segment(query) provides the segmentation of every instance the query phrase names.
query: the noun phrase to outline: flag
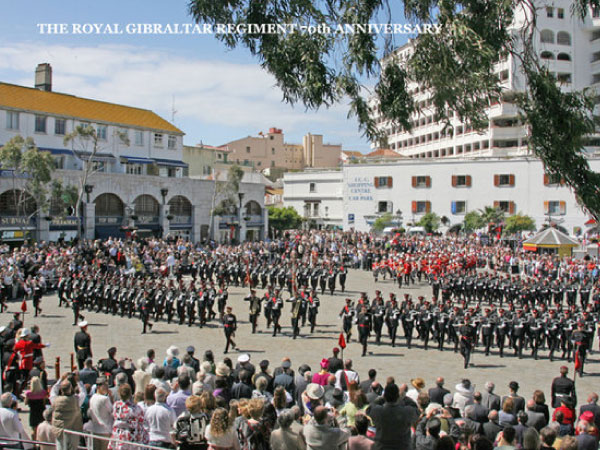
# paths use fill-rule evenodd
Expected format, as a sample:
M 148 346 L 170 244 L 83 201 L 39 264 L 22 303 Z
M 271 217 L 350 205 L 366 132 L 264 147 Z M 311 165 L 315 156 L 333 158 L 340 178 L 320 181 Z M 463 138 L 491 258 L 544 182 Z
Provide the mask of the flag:
M 583 364 L 580 357 L 579 349 L 578 349 L 575 354 L 575 360 L 574 358 L 575 365 L 575 369 L 576 373 L 580 369 L 582 368 Z
M 26 300 L 24 299 L 21 305 L 21 311 L 24 313 L 28 312 L 27 311 L 27 307 Z
M 343 332 L 339 334 L 338 344 L 340 348 L 344 349 L 346 348 L 346 343 L 345 338 Z

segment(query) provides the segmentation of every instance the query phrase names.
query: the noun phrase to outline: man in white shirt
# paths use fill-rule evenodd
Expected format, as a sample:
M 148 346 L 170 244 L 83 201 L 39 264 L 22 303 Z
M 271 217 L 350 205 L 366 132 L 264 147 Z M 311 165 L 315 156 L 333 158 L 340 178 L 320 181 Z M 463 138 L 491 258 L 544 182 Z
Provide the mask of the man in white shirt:
M 345 392 L 348 391 L 348 385 L 353 381 L 359 382 L 359 377 L 358 373 L 352 370 L 352 359 L 346 359 L 344 365 L 344 370 L 338 370 L 335 375 L 336 380 L 335 387 Z
M 86 425 L 87 431 L 91 431 L 94 435 L 98 435 L 104 437 L 110 437 L 112 432 L 113 420 L 112 410 L 113 406 L 109 394 L 108 384 L 106 378 L 102 377 L 97 379 L 96 392 L 90 399 L 88 413 L 90 420 Z M 109 440 L 93 439 L 93 450 L 106 450 L 108 446 Z
M 18 439 L 31 440 L 24 428 L 16 410 L 17 402 L 13 399 L 12 394 L 7 392 L 0 397 L 0 436 L 12 439 Z M 18 443 L 11 441 L 6 441 L 9 445 L 7 446 L 11 447 L 18 448 Z M 23 448 L 27 450 L 33 448 L 31 444 L 23 444 Z M 2 442 L 2 438 L 0 438 L 0 442 Z
M 145 413 L 144 418 L 145 424 L 149 432 L 149 445 L 166 448 L 171 448 L 174 443 L 171 434 L 173 426 L 177 419 L 176 413 L 171 407 L 166 404 L 167 393 L 163 388 L 158 388 L 155 393 L 156 403 L 148 408 Z

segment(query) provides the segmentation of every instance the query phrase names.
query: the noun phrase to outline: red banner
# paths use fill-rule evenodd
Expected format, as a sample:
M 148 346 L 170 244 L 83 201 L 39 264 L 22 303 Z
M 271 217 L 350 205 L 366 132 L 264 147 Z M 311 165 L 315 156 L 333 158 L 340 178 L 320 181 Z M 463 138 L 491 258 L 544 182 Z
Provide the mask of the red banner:
M 345 338 L 343 332 L 339 334 L 338 344 L 340 348 L 344 349 L 346 348 L 346 343 Z

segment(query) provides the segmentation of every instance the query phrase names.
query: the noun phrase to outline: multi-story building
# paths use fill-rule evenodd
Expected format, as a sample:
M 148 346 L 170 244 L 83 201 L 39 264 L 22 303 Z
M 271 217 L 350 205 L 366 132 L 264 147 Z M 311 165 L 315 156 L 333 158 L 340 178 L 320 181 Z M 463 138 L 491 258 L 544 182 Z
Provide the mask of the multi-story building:
M 367 232 L 378 217 L 390 212 L 393 221 L 416 224 L 425 213 L 432 212 L 448 219 L 450 226 L 462 223 L 466 213 L 490 206 L 501 208 L 508 215 L 522 213 L 531 216 L 539 228 L 547 221 L 557 222 L 573 234 L 583 229 L 589 218 L 580 206 L 571 190 L 555 177 L 547 175 L 540 160 L 532 157 L 514 157 L 510 158 L 482 158 L 430 160 L 403 159 L 396 162 L 371 164 L 346 164 L 341 172 L 323 171 L 310 171 L 288 174 L 284 177 L 284 206 L 295 206 L 298 212 L 308 218 L 314 217 L 318 222 L 325 217 L 324 207 L 328 207 L 330 217 L 338 217 L 341 210 L 343 218 L 342 225 L 345 230 L 354 229 Z M 600 171 L 600 158 L 589 159 L 592 170 Z
M 343 170 L 329 170 L 325 171 L 313 170 L 307 170 L 302 172 L 285 173 L 283 180 L 284 187 L 283 198 L 284 206 L 291 206 L 305 219 L 312 222 L 318 229 L 325 228 L 342 227 L 343 223 L 344 200 L 343 191 Z
M 183 150 L 183 161 L 189 166 L 188 173 L 189 177 L 210 180 L 225 180 L 230 167 L 236 163 L 229 160 L 230 151 L 227 146 L 216 147 L 202 144 L 192 146 L 184 145 Z M 245 163 L 241 162 L 238 166 L 245 172 L 253 172 L 254 166 L 251 162 Z
M 268 168 L 281 168 L 289 170 L 298 170 L 308 167 L 336 167 L 340 164 L 341 150 L 341 145 L 324 144 L 322 135 L 307 134 L 303 139 L 303 144 L 285 143 L 283 131 L 277 128 L 270 128 L 267 134 L 261 132 L 258 136 L 250 136 L 232 141 L 224 145 L 230 150 L 229 160 L 239 164 L 253 164 L 255 169 L 261 171 Z
M 22 189 L 23 179 L 14 180 L 9 170 L 0 171 L 0 238 L 7 240 L 23 240 L 24 234 L 44 240 L 75 237 L 79 223 L 83 221 L 86 238 L 98 238 L 123 235 L 132 228 L 143 229 L 155 235 L 181 235 L 196 241 L 218 236 L 219 222 L 211 227 L 211 212 L 215 182 L 208 180 L 192 179 L 186 176 L 188 165 L 183 162 L 183 132 L 153 112 L 148 110 L 52 92 L 52 74 L 49 64 L 42 64 L 36 69 L 36 88 L 0 83 L 0 147 L 17 135 L 32 138 L 38 148 L 53 155 L 57 168 L 54 175 L 68 184 L 80 186 L 83 173 L 88 174 L 82 208 L 83 217 L 70 216 L 64 217 L 52 209 L 44 211 L 32 204 L 31 219 L 18 216 L 14 198 Z M 264 234 L 264 184 L 242 183 L 243 202 L 231 215 L 238 217 L 228 220 L 228 231 L 233 231 L 236 239 L 244 239 L 247 229 L 252 237 Z M 65 143 L 64 138 L 80 125 L 91 126 L 95 130 L 96 139 L 74 139 Z M 252 216 L 251 222 L 241 219 Z
M 524 77 L 520 69 L 520 61 L 512 55 L 508 55 L 495 66 L 504 93 L 501 100 L 487 108 L 488 124 L 483 130 L 475 131 L 470 124 L 460 120 L 452 111 L 448 111 L 451 126 L 436 121 L 429 91 L 417 82 L 409 84 L 409 91 L 420 111 L 411 115 L 412 131 L 399 126 L 394 126 L 380 117 L 376 105 L 372 104 L 379 128 L 387 134 L 391 149 L 411 158 L 432 158 L 486 156 L 528 155 L 527 127 L 520 121 L 518 109 L 512 101 L 515 93 L 526 89 Z M 534 47 L 540 59 L 556 77 L 563 89 L 568 91 L 600 86 L 600 11 L 591 11 L 583 22 L 571 14 L 572 0 L 556 0 L 551 2 L 546 2 L 537 9 L 537 14 Z M 384 60 L 384 64 L 396 63 L 403 64 L 414 51 L 414 41 L 410 41 Z M 515 10 L 515 18 L 512 28 L 516 40 L 525 20 L 530 18 L 531 11 Z M 595 152 L 600 151 L 600 137 L 596 134 L 590 137 L 588 151 Z

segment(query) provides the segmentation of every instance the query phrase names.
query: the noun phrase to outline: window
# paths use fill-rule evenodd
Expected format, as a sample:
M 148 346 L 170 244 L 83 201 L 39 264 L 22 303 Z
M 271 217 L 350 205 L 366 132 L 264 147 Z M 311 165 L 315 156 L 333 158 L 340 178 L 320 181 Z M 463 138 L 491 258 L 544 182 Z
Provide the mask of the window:
M 494 201 L 493 205 L 494 207 L 499 209 L 503 212 L 509 214 L 514 214 L 516 209 L 515 203 L 511 201 Z
M 392 202 L 386 201 L 379 201 L 377 205 L 377 211 L 376 211 L 378 214 L 390 212 L 390 213 L 393 212 L 393 206 Z
M 10 130 L 18 130 L 19 128 L 19 112 L 7 111 L 6 114 L 6 128 Z
M 271 163 L 271 167 L 275 167 L 275 161 L 272 160 Z
M 96 172 L 106 172 L 106 165 L 104 161 L 92 161 L 92 170 Z
M 126 173 L 128 174 L 141 175 L 142 173 L 142 165 L 140 164 L 133 164 L 131 163 L 126 165 Z
M 155 133 L 154 136 L 154 146 L 161 147 L 163 146 L 163 134 L 157 133 Z
M 567 84 L 571 83 L 572 78 L 570 73 L 558 73 L 557 76 L 557 80 L 558 82 L 563 84 Z
M 593 6 L 592 7 L 592 17 L 595 18 L 600 18 L 600 8 Z
M 453 175 L 452 178 L 452 186 L 455 187 L 470 187 L 472 183 L 472 179 L 470 175 Z
M 54 134 L 57 135 L 65 135 L 66 133 L 66 120 L 57 118 L 55 120 L 55 127 Z
M 57 169 L 64 169 L 65 161 L 65 160 L 64 156 L 54 156 L 54 161 L 56 170 Z
M 316 191 L 316 184 L 313 182 L 312 181 L 309 185 L 309 192 L 311 193 L 315 193 Z
M 169 137 L 168 135 L 168 149 L 173 150 L 176 148 L 177 138 L 178 137 L 174 136 L 170 135 Z
M 558 8 L 557 11 L 557 15 L 558 19 L 564 19 L 564 9 L 562 8 Z
M 249 153 L 247 154 L 251 153 L 251 147 L 247 146 L 246 149 L 246 153 Z
M 275 148 L 272 148 L 271 151 L 272 151 L 272 155 L 275 155 Z
M 384 187 L 388 188 L 392 188 L 393 184 L 393 178 L 391 177 L 375 177 L 374 180 L 374 184 L 375 188 L 380 188 Z
M 559 174 L 544 174 L 543 183 L 547 186 L 556 185 L 560 185 L 564 184 L 564 181 Z
M 217 159 L 220 159 L 218 160 L 222 159 L 222 154 L 221 153 L 217 153 Z
M 431 177 L 427 176 L 413 176 L 412 179 L 412 187 L 415 188 L 427 188 L 431 187 Z
M 257 164 L 257 166 L 261 166 L 262 165 L 261 161 L 258 161 Z
M 211 175 L 212 173 L 212 167 L 210 166 L 205 165 L 204 167 L 203 165 L 203 175 Z
M 135 145 L 138 146 L 143 146 L 144 144 L 144 135 L 143 131 L 139 130 L 135 130 L 134 133 Z
M 46 116 L 36 115 L 35 118 L 35 132 L 38 133 L 46 133 Z
M 562 61 L 571 61 L 571 58 L 569 54 L 565 53 L 559 53 L 556 59 Z
M 548 18 L 553 18 L 554 14 L 553 13 L 553 8 L 551 7 L 546 7 L 546 13 Z
M 107 138 L 107 126 L 105 125 L 97 125 L 97 136 L 99 140 L 106 140 Z
M 548 51 L 543 51 L 540 56 L 542 59 L 553 60 L 554 60 L 554 56 L 552 52 Z
M 546 29 L 541 31 L 540 35 L 540 39 L 542 43 L 548 43 L 553 44 L 554 42 L 554 35 L 553 31 Z
M 462 215 L 466 213 L 466 201 L 452 201 L 451 204 L 451 210 L 452 214 L 457 215 Z
M 511 174 L 496 174 L 498 175 L 494 175 L 494 185 L 497 187 L 513 187 L 515 184 L 515 176 Z
M 566 215 L 566 202 L 562 201 L 544 201 L 544 213 L 547 215 Z
M 562 31 L 557 33 L 557 44 L 562 45 L 566 45 L 570 46 L 571 44 L 571 37 L 569 33 Z
M 412 204 L 412 213 L 417 214 L 423 214 L 427 213 L 431 211 L 431 202 L 427 201 L 413 201 Z
M 319 216 L 319 203 L 313 203 L 313 216 Z

